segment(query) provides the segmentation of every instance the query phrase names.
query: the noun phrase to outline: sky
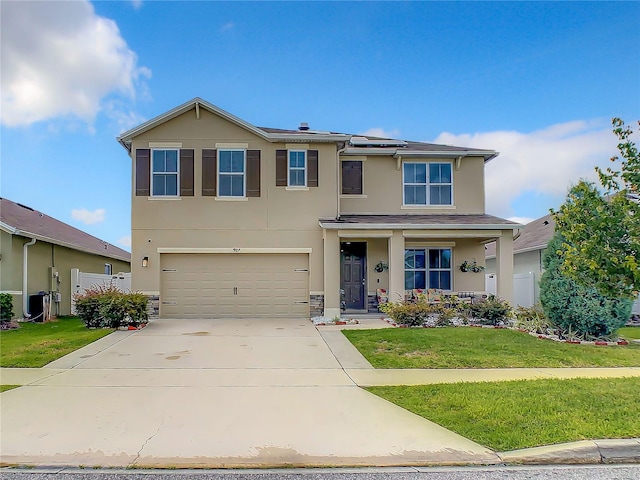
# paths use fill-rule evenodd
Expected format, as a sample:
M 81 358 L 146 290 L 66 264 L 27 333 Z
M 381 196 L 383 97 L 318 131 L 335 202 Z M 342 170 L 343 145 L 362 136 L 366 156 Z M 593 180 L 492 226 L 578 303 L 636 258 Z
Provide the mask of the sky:
M 120 247 L 130 251 L 131 159 L 115 139 L 119 134 L 198 96 L 256 126 L 291 129 L 306 121 L 314 129 L 497 150 L 501 154 L 486 166 L 486 213 L 526 223 L 561 205 L 571 184 L 582 178 L 596 180 L 594 166 L 608 166 L 618 144 L 611 131 L 611 117 L 619 117 L 636 127 L 640 116 L 640 2 L 300 2 L 42 1 L 0 0 L 0 196 L 33 208 Z

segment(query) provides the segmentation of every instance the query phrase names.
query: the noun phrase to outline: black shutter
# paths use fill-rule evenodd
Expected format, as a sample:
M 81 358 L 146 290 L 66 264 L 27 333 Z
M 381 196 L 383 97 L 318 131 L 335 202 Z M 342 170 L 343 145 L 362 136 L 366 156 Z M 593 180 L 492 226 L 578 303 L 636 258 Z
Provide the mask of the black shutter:
M 319 182 L 318 177 L 318 150 L 307 150 L 308 164 L 308 176 L 307 183 L 308 187 L 318 187 Z
M 217 176 L 217 150 L 213 149 L 203 149 L 202 154 L 202 196 L 216 196 Z
M 194 149 L 180 149 L 180 196 L 194 196 Z
M 135 188 L 135 196 L 150 196 L 150 149 L 136 149 Z
M 342 194 L 362 194 L 362 173 L 363 161 L 342 161 Z
M 276 150 L 276 186 L 288 186 L 288 171 L 287 150 Z
M 246 184 L 247 186 L 246 197 L 260 197 L 260 158 L 261 154 L 260 150 L 247 150 L 247 175 Z

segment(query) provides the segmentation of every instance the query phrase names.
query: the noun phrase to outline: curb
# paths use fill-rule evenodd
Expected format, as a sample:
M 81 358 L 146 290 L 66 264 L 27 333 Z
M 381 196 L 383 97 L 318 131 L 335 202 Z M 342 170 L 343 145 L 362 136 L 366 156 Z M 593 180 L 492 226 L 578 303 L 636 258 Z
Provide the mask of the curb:
M 623 464 L 640 463 L 640 437 L 631 439 L 611 439 L 589 440 L 516 450 L 496 453 L 501 460 L 508 464 L 534 464 L 538 465 L 547 464 Z

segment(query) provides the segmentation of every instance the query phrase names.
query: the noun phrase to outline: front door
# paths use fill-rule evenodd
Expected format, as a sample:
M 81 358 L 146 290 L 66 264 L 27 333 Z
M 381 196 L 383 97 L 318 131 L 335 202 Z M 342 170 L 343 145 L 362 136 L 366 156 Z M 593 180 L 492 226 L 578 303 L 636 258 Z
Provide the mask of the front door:
M 366 273 L 365 269 L 366 263 L 366 243 L 362 242 L 346 242 L 341 244 L 341 288 L 344 292 L 344 305 L 347 309 L 358 310 L 364 310 L 366 307 Z

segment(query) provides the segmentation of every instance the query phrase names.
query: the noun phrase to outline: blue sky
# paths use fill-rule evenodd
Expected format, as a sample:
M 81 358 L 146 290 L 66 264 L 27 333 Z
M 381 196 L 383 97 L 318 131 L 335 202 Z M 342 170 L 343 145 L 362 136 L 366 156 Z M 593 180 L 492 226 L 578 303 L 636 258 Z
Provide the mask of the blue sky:
M 633 123 L 640 118 L 640 2 L 162 2 L 158 1 L 60 2 L 1 1 L 1 196 L 34 208 L 128 250 L 130 238 L 130 159 L 114 138 L 121 132 L 198 96 L 257 126 L 295 128 L 304 120 L 313 128 L 500 150 L 501 155 L 486 166 L 487 213 L 526 221 L 543 215 L 561 203 L 570 184 L 582 177 L 594 178 L 593 166 L 606 164 L 616 150 L 609 120 L 615 115 Z

